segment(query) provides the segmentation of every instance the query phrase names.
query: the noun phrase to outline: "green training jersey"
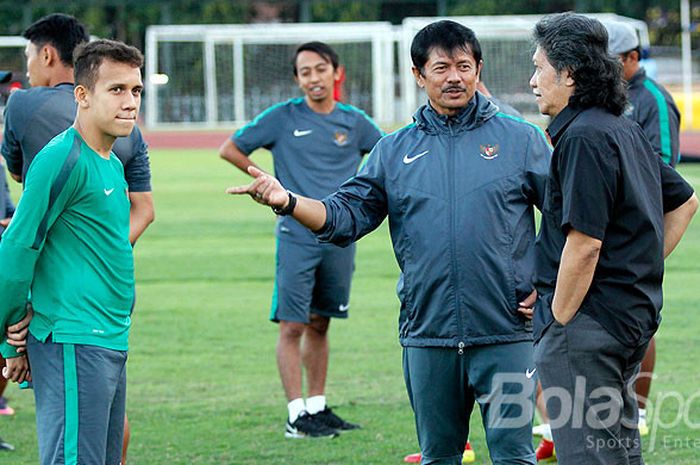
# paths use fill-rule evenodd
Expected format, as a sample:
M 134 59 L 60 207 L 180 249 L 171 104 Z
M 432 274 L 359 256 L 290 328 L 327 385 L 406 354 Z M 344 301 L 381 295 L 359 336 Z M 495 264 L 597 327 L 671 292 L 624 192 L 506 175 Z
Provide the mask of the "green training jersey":
M 87 145 L 75 129 L 71 127 L 57 136 L 37 155 L 27 174 L 24 191 L 12 221 L 0 243 L 0 264 L 5 272 L 0 275 L 0 329 L 23 318 L 30 291 L 35 314 L 29 329 L 36 338 L 43 341 L 51 334 L 53 342 L 92 345 L 117 350 L 127 350 L 131 308 L 134 297 L 134 272 L 132 248 L 128 239 L 130 205 L 122 163 L 111 153 L 109 160 L 100 156 Z M 15 357 L 17 352 L 3 340 L 0 349 L 4 357 Z

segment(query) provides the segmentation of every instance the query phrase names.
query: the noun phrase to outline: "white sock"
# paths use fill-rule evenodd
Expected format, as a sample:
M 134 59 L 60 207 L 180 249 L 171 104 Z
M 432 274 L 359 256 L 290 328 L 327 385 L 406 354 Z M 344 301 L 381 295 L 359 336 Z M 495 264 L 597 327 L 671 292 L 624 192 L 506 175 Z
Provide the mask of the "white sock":
M 288 403 L 288 410 L 289 422 L 293 424 L 297 419 L 301 413 L 305 411 L 305 404 L 303 398 L 294 399 Z
M 639 408 L 638 411 L 639 417 L 639 421 L 646 421 L 646 409 Z
M 548 423 L 546 424 L 541 425 L 543 428 L 543 433 L 542 437 L 546 440 L 551 442 L 553 441 L 552 430 L 551 432 L 551 427 Z
M 319 395 L 307 398 L 306 403 L 307 410 L 310 415 L 313 415 L 322 411 L 326 408 L 326 399 L 325 395 Z

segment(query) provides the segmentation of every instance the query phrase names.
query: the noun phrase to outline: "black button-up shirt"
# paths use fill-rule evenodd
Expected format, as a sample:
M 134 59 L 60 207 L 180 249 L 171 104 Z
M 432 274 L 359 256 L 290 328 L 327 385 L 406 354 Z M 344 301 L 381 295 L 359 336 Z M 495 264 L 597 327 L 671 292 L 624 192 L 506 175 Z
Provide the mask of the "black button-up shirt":
M 623 344 L 634 347 L 647 341 L 659 326 L 662 301 L 664 214 L 679 207 L 691 197 L 693 189 L 656 154 L 638 125 L 626 118 L 616 116 L 601 108 L 577 109 L 566 107 L 552 122 L 548 129 L 554 148 L 543 212 L 541 231 L 536 244 L 537 263 L 536 286 L 541 298 L 534 319 L 535 340 L 539 339 L 546 328 L 553 320 L 551 306 L 561 255 L 569 230 L 573 229 L 602 241 L 602 246 L 591 286 L 579 310 L 594 318 Z

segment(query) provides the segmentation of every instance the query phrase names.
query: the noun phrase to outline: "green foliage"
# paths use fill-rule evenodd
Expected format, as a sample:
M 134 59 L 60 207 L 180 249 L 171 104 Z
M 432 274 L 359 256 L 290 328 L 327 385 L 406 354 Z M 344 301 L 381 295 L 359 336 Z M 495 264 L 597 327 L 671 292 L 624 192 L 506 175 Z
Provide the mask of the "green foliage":
M 336 22 L 359 21 L 377 21 L 381 20 L 380 15 L 381 2 L 375 1 L 365 1 L 329 0 L 317 1 L 312 2 L 311 13 L 314 22 Z
M 398 302 L 393 292 L 398 274 L 385 225 L 359 242 L 349 319 L 331 324 L 331 359 L 328 387 L 329 402 L 343 415 L 365 427 L 332 440 L 284 440 L 285 401 L 277 374 L 274 351 L 278 328 L 267 321 L 274 271 L 273 214 L 245 197 L 227 197 L 222 191 L 228 186 L 248 182 L 248 178 L 219 159 L 213 151 L 153 150 L 152 157 L 157 220 L 136 246 L 137 305 L 133 320 L 129 363 L 128 412 L 133 431 L 128 465 L 345 465 L 354 464 L 373 465 L 400 464 L 403 455 L 417 450 L 413 421 L 401 374 L 401 350 L 397 341 Z M 696 220 L 677 250 L 667 262 L 663 323 L 657 339 L 658 360 L 651 398 L 674 391 L 687 399 L 700 385 L 698 329 L 700 318 L 697 284 L 700 280 L 700 221 Z M 33 396 L 10 385 L 7 394 L 18 413 L 13 417 L 0 417 L 0 436 L 17 446 L 16 452 L 0 452 L 0 465 L 37 463 Z M 691 445 L 698 432 L 682 425 L 657 431 L 656 450 L 645 453 L 645 461 L 659 465 L 696 465 L 697 449 Z M 479 414 L 472 415 L 472 439 L 479 464 L 489 463 Z M 700 189 L 700 165 L 681 165 L 681 172 Z M 660 415 L 667 422 L 673 421 L 677 407 L 670 401 Z M 694 402 L 688 413 L 690 420 L 700 424 L 700 402 Z M 269 170 L 271 157 L 259 152 L 254 159 Z
M 203 2 L 202 11 L 201 22 L 206 23 L 227 23 L 231 24 L 236 23 L 244 23 L 247 17 L 249 10 L 249 6 L 247 1 L 232 2 L 233 1 L 217 1 L 215 2 Z
M 143 49 L 146 26 L 162 24 L 244 24 L 255 20 L 257 8 L 264 2 L 279 9 L 279 22 L 298 22 L 303 9 L 302 0 L 257 1 L 253 0 L 147 0 L 34 0 L 18 5 L 14 0 L 0 0 L 0 35 L 18 35 L 32 22 L 44 15 L 55 12 L 71 13 L 90 26 L 90 32 L 96 36 L 119 39 Z M 496 2 L 489 0 L 308 0 L 310 20 L 316 22 L 372 21 L 389 20 L 397 24 L 407 15 L 430 16 L 437 14 L 437 4 L 443 4 L 448 15 L 497 15 L 542 14 L 570 10 L 582 12 L 610 12 L 645 20 L 650 24 L 651 42 L 655 45 L 680 45 L 679 1 L 675 0 L 512 0 L 508 2 Z M 692 8 L 692 17 L 696 24 L 700 18 L 700 8 Z

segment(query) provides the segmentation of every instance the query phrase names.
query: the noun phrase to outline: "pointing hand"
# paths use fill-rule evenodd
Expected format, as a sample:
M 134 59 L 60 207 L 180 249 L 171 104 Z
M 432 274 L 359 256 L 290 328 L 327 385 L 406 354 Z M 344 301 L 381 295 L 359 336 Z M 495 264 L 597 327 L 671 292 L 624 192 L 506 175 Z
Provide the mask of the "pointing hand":
M 226 189 L 226 193 L 236 195 L 248 194 L 258 203 L 278 208 L 284 208 L 287 204 L 289 200 L 289 196 L 287 192 L 277 179 L 254 166 L 250 166 L 248 169 L 249 174 L 255 178 L 250 184 L 242 186 L 237 186 Z

